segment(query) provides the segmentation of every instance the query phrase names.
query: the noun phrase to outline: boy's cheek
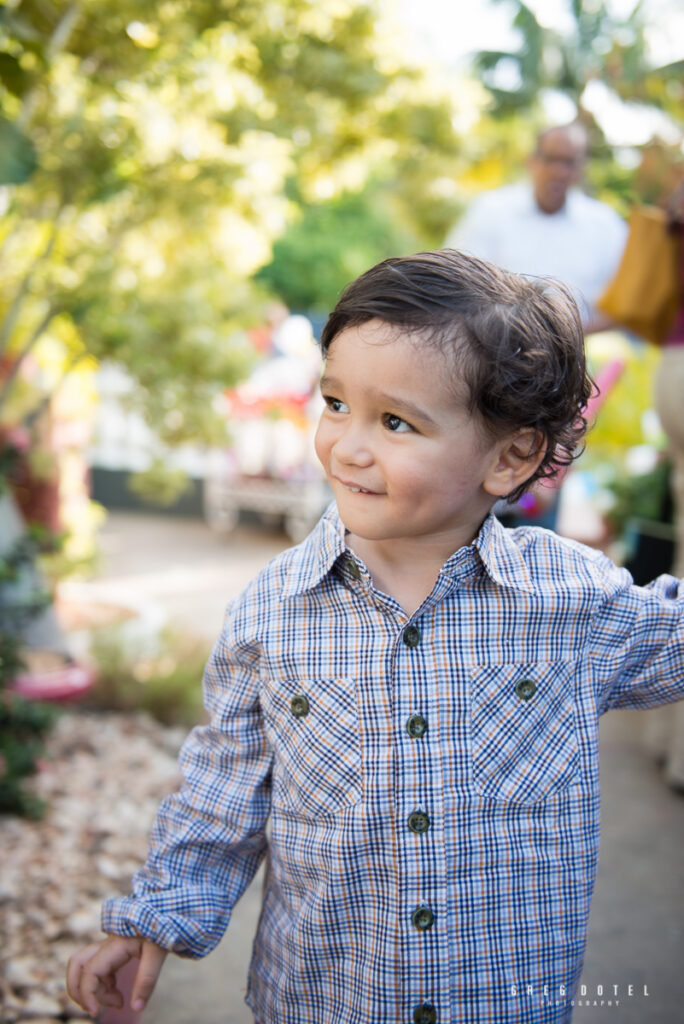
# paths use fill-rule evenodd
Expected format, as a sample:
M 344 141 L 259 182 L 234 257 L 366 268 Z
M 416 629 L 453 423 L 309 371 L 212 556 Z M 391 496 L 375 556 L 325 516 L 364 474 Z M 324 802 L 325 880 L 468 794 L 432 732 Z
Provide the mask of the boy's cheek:
M 314 447 L 317 457 L 327 472 L 329 459 L 329 454 L 332 443 L 328 435 L 329 433 L 321 419 L 318 425 L 314 438 Z

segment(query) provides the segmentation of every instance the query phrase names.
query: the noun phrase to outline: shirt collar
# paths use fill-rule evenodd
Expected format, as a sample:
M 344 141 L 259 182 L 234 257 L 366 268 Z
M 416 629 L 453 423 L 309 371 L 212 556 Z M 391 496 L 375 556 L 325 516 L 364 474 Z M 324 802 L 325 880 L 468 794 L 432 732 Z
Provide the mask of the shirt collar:
M 514 539 L 513 533 L 502 525 L 492 512 L 484 522 L 473 544 L 486 571 L 493 581 L 505 587 L 519 589 L 532 594 L 535 590 L 519 546 Z
M 521 552 L 510 533 L 491 512 L 484 522 L 477 536 L 471 545 L 454 553 L 447 561 L 442 571 L 449 574 L 462 573 L 464 558 L 468 560 L 477 555 L 484 569 L 493 581 L 502 586 L 534 593 L 534 588 Z M 345 529 L 334 502 L 328 508 L 308 538 L 294 549 L 287 577 L 280 592 L 283 599 L 298 595 L 315 587 L 325 577 L 339 557 L 347 550 L 345 539 Z
M 300 594 L 315 587 L 330 570 L 335 562 L 345 550 L 345 528 L 339 517 L 336 505 L 334 501 L 327 509 L 310 535 L 294 549 L 287 577 L 281 591 L 281 597 L 286 598 Z

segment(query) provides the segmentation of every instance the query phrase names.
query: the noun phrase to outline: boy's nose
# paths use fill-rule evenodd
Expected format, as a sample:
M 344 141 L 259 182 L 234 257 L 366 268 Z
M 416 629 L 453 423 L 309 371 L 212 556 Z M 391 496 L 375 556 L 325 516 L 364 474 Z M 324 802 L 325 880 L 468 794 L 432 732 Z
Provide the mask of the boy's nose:
M 331 453 L 339 462 L 347 465 L 368 466 L 374 461 L 366 433 L 354 426 L 350 425 L 337 437 Z

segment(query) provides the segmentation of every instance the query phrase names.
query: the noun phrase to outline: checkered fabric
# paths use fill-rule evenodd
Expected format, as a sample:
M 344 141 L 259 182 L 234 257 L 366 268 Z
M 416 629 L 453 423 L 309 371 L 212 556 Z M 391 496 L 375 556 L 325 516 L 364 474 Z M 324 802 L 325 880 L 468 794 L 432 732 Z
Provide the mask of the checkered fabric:
M 181 754 L 185 783 L 159 810 L 147 863 L 135 878 L 133 896 L 105 903 L 104 930 L 126 935 L 137 932 L 182 955 L 200 958 L 214 947 L 266 850 L 265 826 L 270 813 L 270 874 L 254 948 L 247 1000 L 262 1024 L 410 1024 L 414 1022 L 536 1024 L 567 1021 L 582 962 L 599 835 L 597 723 L 600 714 L 613 707 L 649 707 L 684 697 L 684 584 L 667 575 L 643 589 L 599 553 L 533 527 L 507 531 L 490 515 L 473 544 L 452 554 L 428 597 L 410 620 L 395 600 L 375 590 L 365 566 L 346 547 L 343 525 L 332 507 L 305 542 L 277 557 L 231 606 L 204 676 L 210 725 L 193 730 Z

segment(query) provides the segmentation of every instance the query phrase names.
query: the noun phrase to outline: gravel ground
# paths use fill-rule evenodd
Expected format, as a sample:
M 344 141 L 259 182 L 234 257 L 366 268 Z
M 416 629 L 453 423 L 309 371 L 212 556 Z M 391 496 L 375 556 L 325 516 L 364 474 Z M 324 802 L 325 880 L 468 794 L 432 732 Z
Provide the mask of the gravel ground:
M 7 816 L 0 823 L 0 1018 L 1 1022 L 88 1019 L 65 995 L 64 971 L 69 955 L 100 936 L 100 909 L 103 897 L 128 890 L 131 876 L 145 857 L 149 829 L 159 800 L 177 785 L 176 755 L 184 732 L 163 727 L 146 716 L 68 711 L 62 714 L 49 739 L 47 753 L 35 782 L 36 792 L 50 803 L 46 817 L 38 823 Z

